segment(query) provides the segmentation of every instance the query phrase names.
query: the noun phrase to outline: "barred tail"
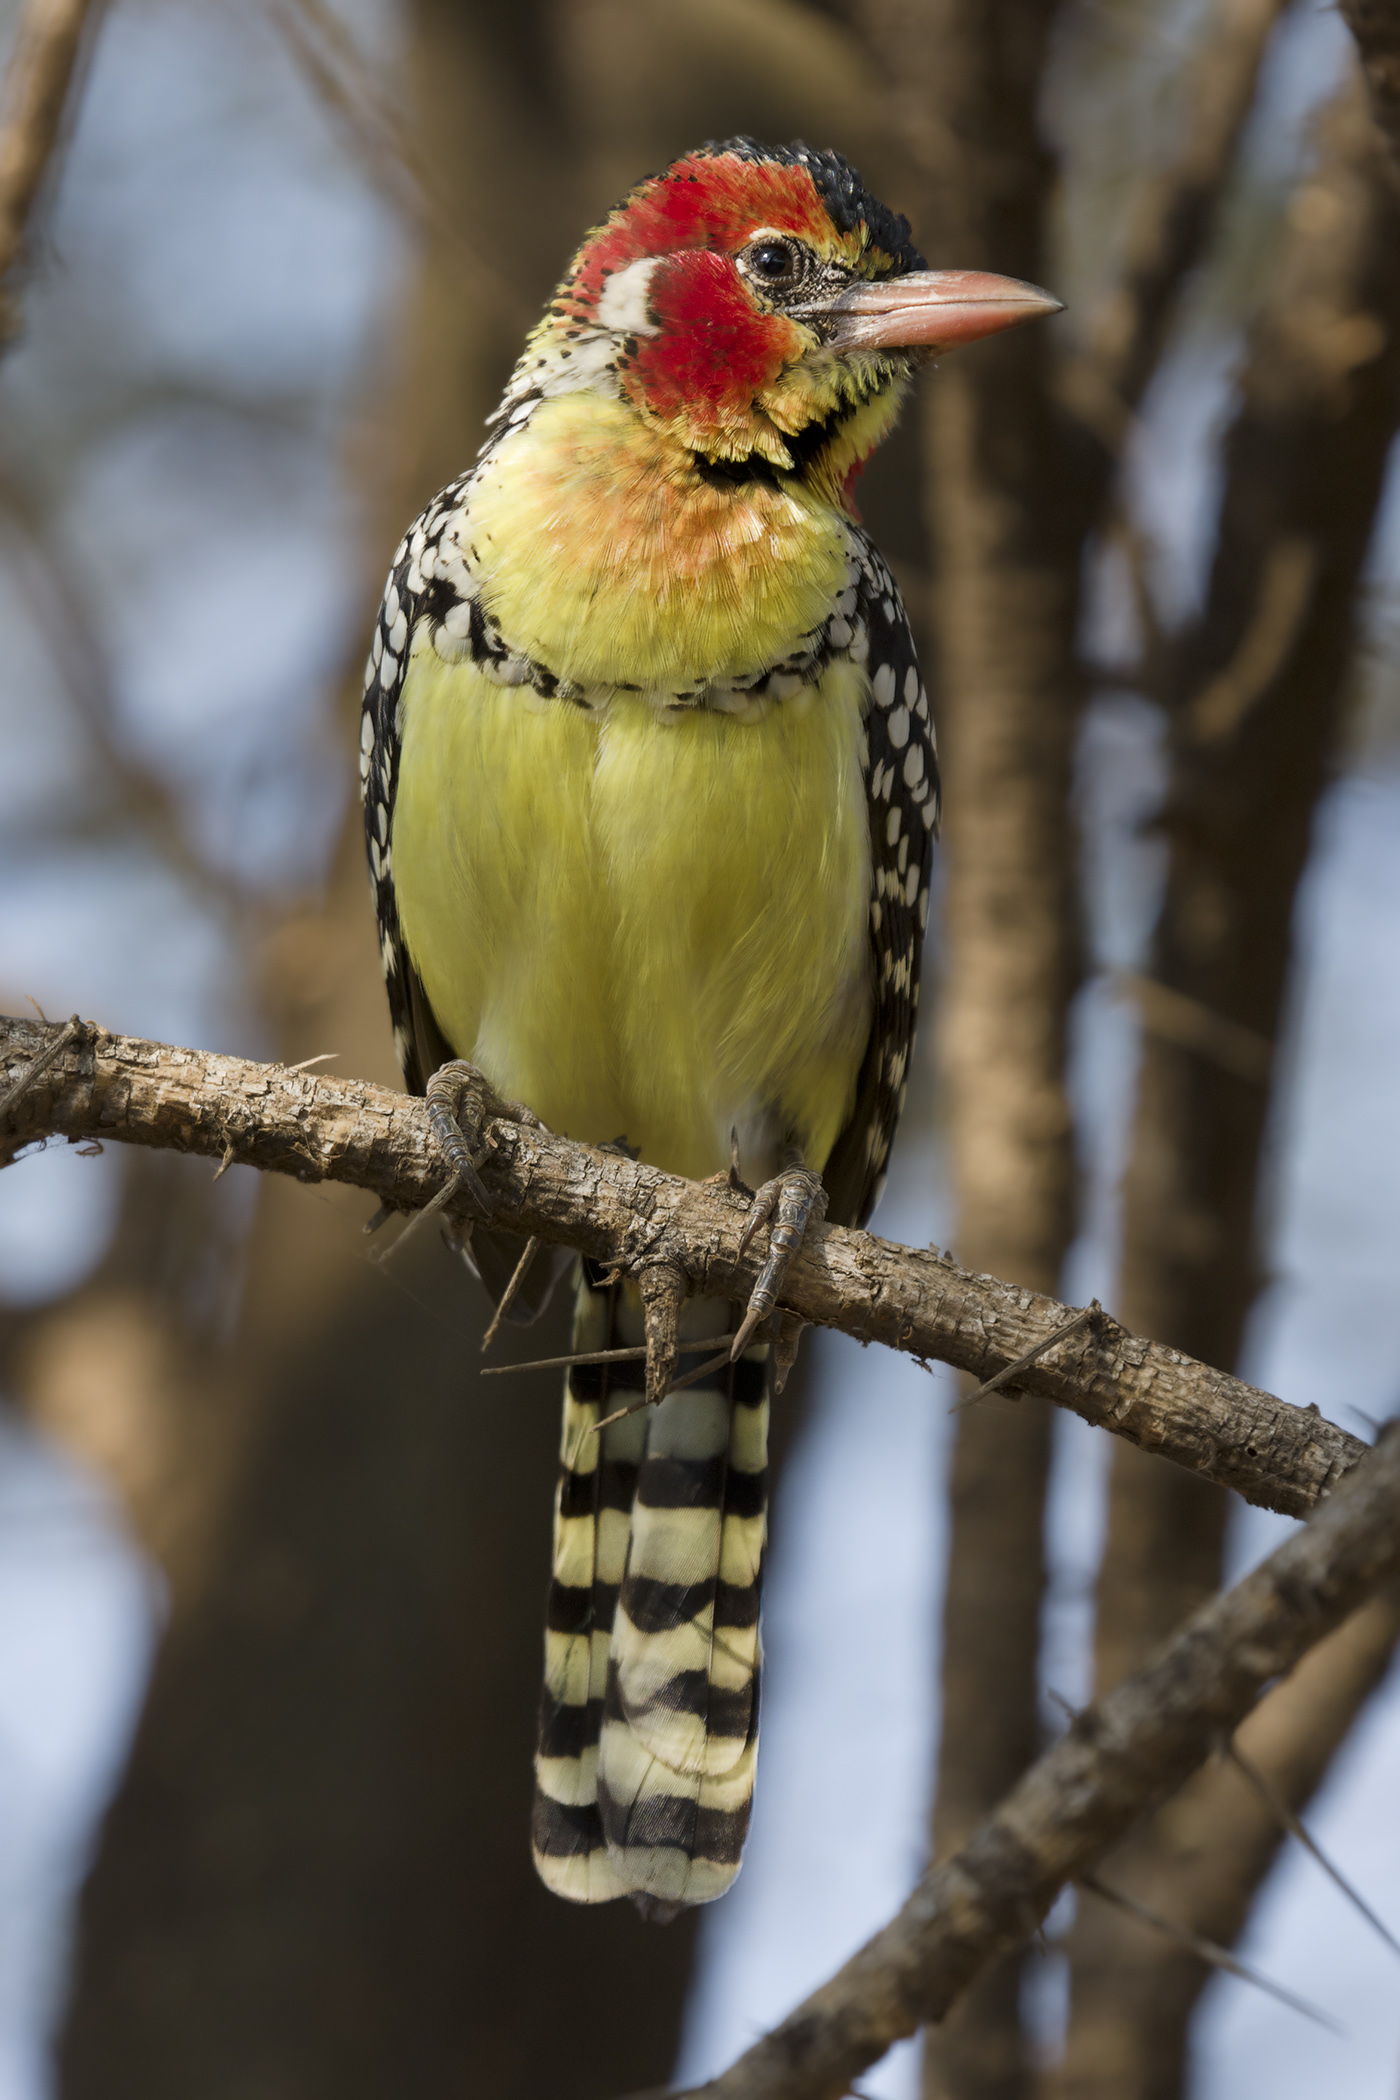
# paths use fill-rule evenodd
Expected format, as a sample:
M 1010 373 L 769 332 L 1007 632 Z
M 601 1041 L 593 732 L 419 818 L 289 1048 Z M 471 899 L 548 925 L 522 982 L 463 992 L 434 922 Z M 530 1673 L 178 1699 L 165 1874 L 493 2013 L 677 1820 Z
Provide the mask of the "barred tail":
M 754 1350 L 707 1382 L 594 1434 L 595 1424 L 644 1390 L 642 1364 L 574 1367 L 566 1386 L 533 1825 L 535 1865 L 552 1890 L 577 1902 L 600 1902 L 628 1893 L 655 1916 L 721 1895 L 737 1873 L 751 1802 L 756 1751 L 760 1651 L 758 1603 L 766 1518 L 767 1376 L 763 1350 Z M 580 1281 L 574 1344 L 576 1351 L 603 1349 L 641 1333 L 640 1307 L 630 1287 L 599 1290 L 584 1273 Z M 717 1332 L 716 1306 L 703 1303 L 686 1309 L 697 1334 Z

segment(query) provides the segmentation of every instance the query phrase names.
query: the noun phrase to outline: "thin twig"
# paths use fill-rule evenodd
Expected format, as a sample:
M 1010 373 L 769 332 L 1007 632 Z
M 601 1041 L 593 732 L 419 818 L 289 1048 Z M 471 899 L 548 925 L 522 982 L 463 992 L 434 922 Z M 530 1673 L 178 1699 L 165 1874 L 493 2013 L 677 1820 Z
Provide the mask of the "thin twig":
M 588 1434 L 598 1434 L 616 1422 L 643 1411 L 698 1383 L 731 1360 L 727 1348 L 679 1379 L 675 1380 L 655 1398 L 646 1397 L 627 1407 L 620 1409 L 592 1426 Z
M 1112 976 L 1115 990 L 1136 1000 L 1144 1030 L 1210 1061 L 1244 1079 L 1260 1085 L 1269 1082 L 1275 1049 L 1268 1036 L 1213 1011 L 1200 1001 L 1150 977 L 1134 972 L 1118 971 Z
M 413 1212 L 397 1238 L 382 1250 L 371 1250 L 368 1257 L 376 1266 L 385 1267 L 434 1215 L 440 1214 L 465 1190 L 461 1176 L 453 1175 L 422 1207 Z M 371 1220 L 368 1230 L 374 1227 L 378 1220 Z
M 1093 1874 L 1078 1877 L 1077 1886 L 1097 1896 L 1157 1930 L 1204 1961 L 1254 1986 L 1333 2032 L 1341 2035 L 1344 2030 L 1325 2013 L 1244 1964 L 1227 1949 L 1164 1916 L 1130 1896 L 1105 1884 Z
M 347 138 L 365 172 L 390 202 L 423 230 L 447 242 L 469 267 L 474 288 L 485 295 L 512 326 L 529 326 L 537 316 L 524 305 L 518 287 L 471 244 L 460 214 L 450 210 L 412 145 L 408 119 L 392 97 L 381 91 L 377 69 L 366 59 L 343 22 L 322 0 L 266 0 L 268 9 L 307 80 Z
M 1112 454 L 1119 452 L 1132 425 L 1132 415 L 1161 359 L 1183 286 L 1209 246 L 1242 132 L 1252 107 L 1259 66 L 1285 0 L 1219 0 L 1189 65 L 1184 97 L 1185 124 L 1171 164 L 1144 181 L 1134 205 L 1122 260 L 1112 287 L 1090 315 L 1083 352 L 1062 374 L 1066 396 Z
M 1400 1956 L 1400 1942 L 1321 1849 L 1290 1805 L 1274 1786 L 1265 1773 L 1231 1740 L 1225 1746 L 1227 1755 L 1254 1786 L 1282 1827 L 1298 1840 L 1393 1952 Z
M 647 1353 L 645 1344 L 615 1349 L 571 1354 L 521 1363 L 484 1367 L 480 1375 L 484 1377 L 581 1366 L 643 1360 Z M 710 1347 L 723 1337 L 713 1336 L 694 1341 L 679 1343 L 678 1354 L 690 1356 Z
M 1340 10 L 1358 44 L 1375 119 L 1389 146 L 1393 174 L 1400 181 L 1400 0 L 1340 0 Z
M 141 760 L 117 730 L 119 707 L 109 653 L 93 622 L 90 599 L 75 576 L 70 555 L 60 555 L 48 521 L 12 477 L 0 471 L 0 528 L 6 540 L 5 559 L 20 571 L 20 592 L 36 631 L 43 635 L 69 704 L 79 719 L 82 743 L 95 779 L 141 832 L 143 841 L 164 856 L 180 881 L 230 919 L 239 913 L 241 901 L 236 883 L 203 855 L 170 784 L 154 766 Z
M 531 1235 L 507 1284 L 483 1338 L 481 1347 L 483 1354 L 488 1350 L 520 1288 L 527 1272 L 542 1244 L 538 1236 Z
M 0 280 L 8 274 L 21 255 L 38 195 L 58 151 L 87 31 L 100 10 L 93 0 L 29 0 L 19 23 L 0 98 Z
M 1102 1316 L 1102 1306 L 1095 1299 L 1091 1304 L 1048 1335 L 954 1406 L 949 1412 L 955 1413 L 972 1406 L 987 1395 L 1003 1386 L 1044 1356 L 1054 1347 Z

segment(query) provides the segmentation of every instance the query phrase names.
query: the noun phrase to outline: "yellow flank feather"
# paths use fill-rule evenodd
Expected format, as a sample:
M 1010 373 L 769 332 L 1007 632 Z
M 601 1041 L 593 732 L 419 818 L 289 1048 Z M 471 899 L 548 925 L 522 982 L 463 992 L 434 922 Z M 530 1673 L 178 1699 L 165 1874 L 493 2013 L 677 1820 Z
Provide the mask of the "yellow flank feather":
M 469 663 L 446 665 L 420 632 L 404 688 L 401 763 L 391 845 L 401 930 L 432 1007 L 454 1051 L 478 1064 L 505 1095 L 527 1101 L 551 1128 L 592 1143 L 625 1137 L 651 1164 L 698 1179 L 728 1165 L 730 1127 L 738 1127 L 746 1177 L 766 1177 L 788 1137 L 819 1170 L 849 1113 L 870 1019 L 868 912 L 870 849 L 862 767 L 866 678 L 845 662 L 790 699 L 754 703 L 743 717 L 702 708 L 663 710 L 639 693 L 618 692 L 594 710 L 492 682 Z

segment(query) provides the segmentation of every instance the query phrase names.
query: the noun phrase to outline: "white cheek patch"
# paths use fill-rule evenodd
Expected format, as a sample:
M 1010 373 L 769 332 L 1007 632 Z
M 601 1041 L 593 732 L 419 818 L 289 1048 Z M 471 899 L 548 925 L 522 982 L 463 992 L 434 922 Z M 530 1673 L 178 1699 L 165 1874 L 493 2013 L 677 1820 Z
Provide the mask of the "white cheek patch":
M 613 274 L 605 283 L 596 308 L 596 323 L 611 332 L 626 335 L 651 335 L 659 332 L 648 311 L 648 296 L 651 277 L 664 257 L 642 257 Z

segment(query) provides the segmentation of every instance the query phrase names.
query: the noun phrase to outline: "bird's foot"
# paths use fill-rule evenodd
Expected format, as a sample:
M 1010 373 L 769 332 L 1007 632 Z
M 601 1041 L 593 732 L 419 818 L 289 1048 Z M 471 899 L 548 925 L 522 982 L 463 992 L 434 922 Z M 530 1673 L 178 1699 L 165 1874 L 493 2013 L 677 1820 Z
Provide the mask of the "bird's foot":
M 477 1171 L 493 1149 L 488 1125 L 497 1119 L 543 1130 L 541 1120 L 527 1106 L 501 1098 L 480 1070 L 465 1060 L 452 1060 L 439 1067 L 427 1084 L 426 1105 L 433 1136 L 454 1177 L 453 1192 L 465 1192 L 486 1221 L 494 1214 L 494 1200 Z
M 740 1241 L 740 1253 L 744 1253 L 760 1227 L 772 1219 L 768 1255 L 751 1294 L 745 1316 L 734 1338 L 731 1354 L 737 1361 L 758 1326 L 770 1316 L 792 1259 L 800 1247 L 810 1222 L 824 1217 L 828 1198 L 818 1173 L 803 1164 L 790 1165 L 760 1187 L 753 1199 Z M 795 1335 L 781 1372 L 784 1377 L 796 1350 Z

